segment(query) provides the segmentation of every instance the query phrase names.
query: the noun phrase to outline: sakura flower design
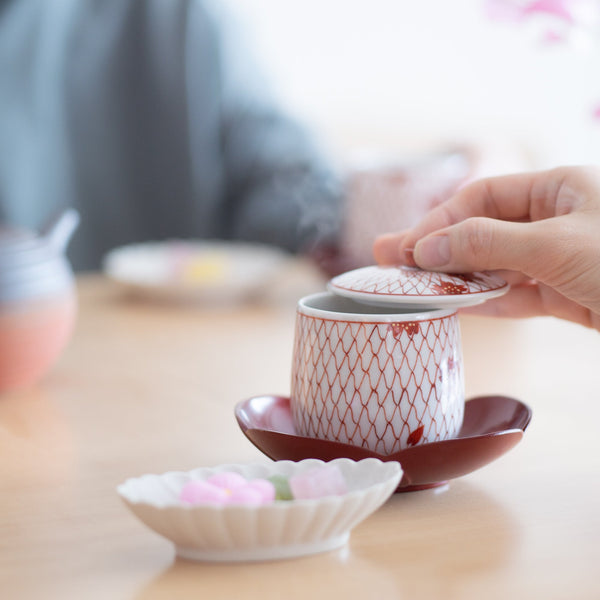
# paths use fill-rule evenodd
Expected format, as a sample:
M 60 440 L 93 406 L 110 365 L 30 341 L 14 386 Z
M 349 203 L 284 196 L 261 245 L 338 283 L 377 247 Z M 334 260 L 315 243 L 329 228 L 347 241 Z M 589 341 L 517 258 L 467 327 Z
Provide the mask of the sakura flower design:
M 418 322 L 404 322 L 394 323 L 390 324 L 389 328 L 395 340 L 400 340 L 403 333 L 407 334 L 411 339 L 420 332 L 420 326 Z
M 408 438 L 407 443 L 409 447 L 417 445 L 421 439 L 424 431 L 424 425 L 420 425 L 419 427 L 411 432 Z
M 443 281 L 439 284 L 432 285 L 432 289 L 443 295 L 454 295 L 468 293 L 468 289 L 466 285 L 456 284 L 450 281 Z

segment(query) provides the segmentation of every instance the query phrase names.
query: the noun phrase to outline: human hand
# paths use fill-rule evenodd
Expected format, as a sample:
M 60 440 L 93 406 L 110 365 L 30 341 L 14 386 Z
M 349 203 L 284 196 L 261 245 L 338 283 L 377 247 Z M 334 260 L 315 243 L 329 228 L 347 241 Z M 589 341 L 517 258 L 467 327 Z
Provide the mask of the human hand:
M 504 296 L 471 308 L 468 312 L 515 317 L 553 315 L 600 330 L 600 167 L 562 167 L 548 171 L 511 175 L 480 180 L 461 189 L 450 199 L 433 210 L 414 228 L 376 238 L 373 250 L 378 263 L 416 265 L 426 270 L 460 272 L 495 270 L 512 285 L 510 291 Z

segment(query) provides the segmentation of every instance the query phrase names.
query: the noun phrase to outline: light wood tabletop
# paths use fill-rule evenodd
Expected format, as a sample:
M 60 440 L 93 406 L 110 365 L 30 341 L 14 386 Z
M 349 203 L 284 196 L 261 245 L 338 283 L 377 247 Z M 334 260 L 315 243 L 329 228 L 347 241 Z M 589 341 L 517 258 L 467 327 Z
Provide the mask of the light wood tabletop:
M 1 599 L 130 600 L 189 598 L 298 598 L 599 599 L 600 590 L 600 333 L 550 318 L 519 321 L 461 317 L 467 397 L 500 393 L 520 399 L 533 409 L 533 419 L 520 444 L 498 460 L 441 488 L 394 495 L 385 505 L 353 530 L 348 544 L 341 549 L 308 557 L 251 564 L 208 564 L 175 559 L 172 545 L 137 521 L 116 494 L 115 487 L 128 477 L 233 462 L 269 461 L 242 434 L 233 416 L 235 403 L 261 393 L 289 393 L 295 300 L 301 294 L 322 289 L 325 281 L 303 266 L 279 290 L 260 301 L 241 306 L 178 306 L 133 300 L 98 274 L 78 278 L 80 311 L 73 339 L 50 374 L 32 390 L 0 396 L 0 595 Z

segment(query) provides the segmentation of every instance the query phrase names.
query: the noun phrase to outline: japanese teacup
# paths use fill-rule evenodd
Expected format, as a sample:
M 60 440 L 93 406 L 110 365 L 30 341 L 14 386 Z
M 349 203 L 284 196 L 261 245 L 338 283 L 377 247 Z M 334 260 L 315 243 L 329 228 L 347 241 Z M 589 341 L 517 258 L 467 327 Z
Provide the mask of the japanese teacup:
M 464 386 L 460 334 L 458 317 L 454 309 L 423 308 L 418 311 L 393 307 L 371 306 L 328 292 L 323 292 L 303 298 L 298 302 L 292 367 L 291 408 L 296 430 L 300 435 L 352 444 L 385 455 L 419 444 L 448 439 L 456 436 L 462 424 L 464 409 Z

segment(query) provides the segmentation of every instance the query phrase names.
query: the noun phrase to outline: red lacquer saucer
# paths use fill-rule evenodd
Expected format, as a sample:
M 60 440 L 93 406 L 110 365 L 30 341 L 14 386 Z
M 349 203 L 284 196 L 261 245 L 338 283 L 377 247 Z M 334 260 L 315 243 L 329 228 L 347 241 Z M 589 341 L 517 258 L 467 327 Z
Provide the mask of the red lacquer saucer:
M 527 405 L 515 399 L 502 396 L 482 396 L 466 401 L 463 425 L 457 437 L 453 439 L 416 446 L 388 455 L 381 455 L 367 449 L 339 442 L 297 436 L 291 414 L 289 397 L 265 395 L 254 397 L 236 404 L 235 415 L 239 425 L 245 435 L 256 447 L 273 460 L 290 460 L 297 461 L 309 458 L 317 458 L 326 461 L 344 457 L 356 460 L 372 457 L 385 461 L 399 461 L 405 473 L 396 491 L 414 491 L 444 484 L 449 480 L 465 475 L 488 464 L 513 448 L 521 439 L 532 417 L 532 411 Z

